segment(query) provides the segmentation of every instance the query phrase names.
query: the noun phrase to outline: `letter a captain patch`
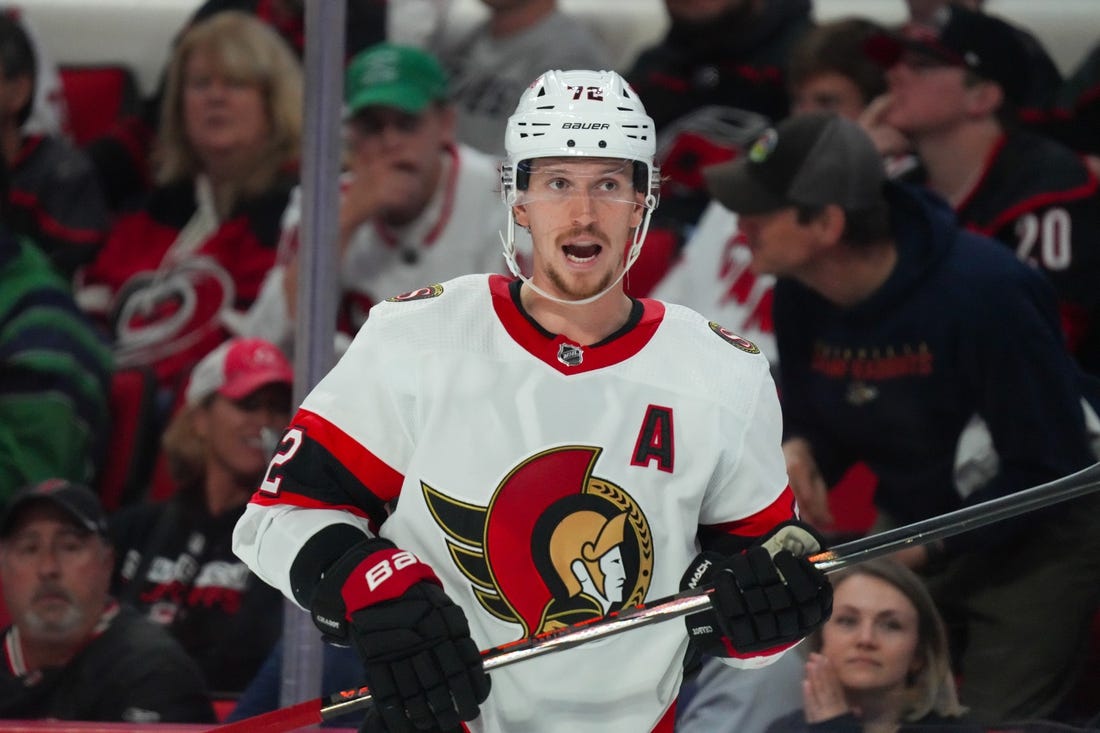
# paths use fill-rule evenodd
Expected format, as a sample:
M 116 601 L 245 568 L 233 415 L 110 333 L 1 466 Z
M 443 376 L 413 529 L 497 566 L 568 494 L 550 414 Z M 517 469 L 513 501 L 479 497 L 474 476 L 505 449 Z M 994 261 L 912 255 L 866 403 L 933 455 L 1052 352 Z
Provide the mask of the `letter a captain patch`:
M 672 408 L 649 405 L 642 423 L 633 453 L 632 465 L 645 467 L 655 460 L 660 470 L 671 473 L 674 465 L 674 437 Z

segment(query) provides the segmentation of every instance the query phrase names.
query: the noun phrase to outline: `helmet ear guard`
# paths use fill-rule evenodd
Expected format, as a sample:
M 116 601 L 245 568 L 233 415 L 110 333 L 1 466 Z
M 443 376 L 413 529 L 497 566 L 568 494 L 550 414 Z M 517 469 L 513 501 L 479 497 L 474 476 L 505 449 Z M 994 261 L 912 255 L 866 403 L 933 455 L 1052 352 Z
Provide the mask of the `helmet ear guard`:
M 645 215 L 635 234 L 623 273 L 633 264 L 640 252 L 652 212 L 660 200 L 660 174 L 656 161 L 656 127 L 632 87 L 615 71 L 556 70 L 545 72 L 525 91 L 507 125 L 505 139 L 506 157 L 501 166 L 501 193 L 508 210 L 507 234 L 502 236 L 505 257 L 513 274 L 523 278 L 515 259 L 515 223 L 512 208 L 518 201 L 518 192 L 528 189 L 530 161 L 537 158 L 606 158 L 628 160 L 634 163 L 633 180 L 635 190 L 644 194 Z

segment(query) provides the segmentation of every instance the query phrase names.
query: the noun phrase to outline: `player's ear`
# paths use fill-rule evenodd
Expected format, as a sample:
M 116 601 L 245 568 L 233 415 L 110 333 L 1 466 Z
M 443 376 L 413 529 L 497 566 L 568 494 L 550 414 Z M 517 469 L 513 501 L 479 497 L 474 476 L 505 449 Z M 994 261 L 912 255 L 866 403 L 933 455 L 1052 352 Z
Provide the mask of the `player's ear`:
M 633 230 L 641 225 L 646 210 L 644 205 L 645 197 L 641 192 L 636 192 L 635 197 L 636 204 L 633 208 L 631 217 L 630 226 Z
M 530 227 L 530 220 L 525 205 L 521 204 L 517 204 L 512 207 L 513 215 L 517 225 L 526 228 Z

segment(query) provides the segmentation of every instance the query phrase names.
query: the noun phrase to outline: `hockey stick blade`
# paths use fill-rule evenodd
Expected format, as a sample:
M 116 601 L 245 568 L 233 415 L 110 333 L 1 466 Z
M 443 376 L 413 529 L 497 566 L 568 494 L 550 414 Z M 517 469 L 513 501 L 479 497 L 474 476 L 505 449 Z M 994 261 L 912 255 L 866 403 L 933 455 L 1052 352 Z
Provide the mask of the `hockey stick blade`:
M 1002 497 L 839 545 L 809 557 L 817 568 L 828 573 L 909 547 L 923 545 L 1050 505 L 1082 496 L 1100 489 L 1100 462 L 1073 474 Z M 710 588 L 702 588 L 661 598 L 589 621 L 538 634 L 483 651 L 484 667 L 489 671 L 520 661 L 569 648 L 644 626 L 689 614 L 709 606 Z M 217 728 L 218 733 L 244 733 L 248 731 L 268 731 L 278 733 L 320 720 L 326 721 L 369 706 L 372 698 L 367 687 L 347 690 Z M 311 709 L 312 719 L 302 724 L 302 714 Z M 289 719 L 291 710 L 295 712 L 294 720 Z

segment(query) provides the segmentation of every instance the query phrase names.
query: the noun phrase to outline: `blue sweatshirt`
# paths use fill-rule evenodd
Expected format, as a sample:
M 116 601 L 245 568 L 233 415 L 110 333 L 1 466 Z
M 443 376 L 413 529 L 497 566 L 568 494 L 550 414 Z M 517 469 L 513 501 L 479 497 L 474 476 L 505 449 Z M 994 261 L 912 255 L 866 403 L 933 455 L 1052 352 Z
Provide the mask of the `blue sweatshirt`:
M 840 308 L 796 281 L 781 278 L 774 291 L 774 307 L 786 437 L 807 437 L 827 482 L 833 483 L 852 463 L 862 460 L 879 476 L 874 502 L 896 522 L 909 523 L 1047 482 L 1092 464 L 1081 405 L 1083 379 L 1063 341 L 1054 293 L 1046 280 L 997 242 L 957 228 L 951 210 L 930 192 L 890 182 L 885 189 L 899 259 L 884 285 L 854 307 Z M 1001 462 L 998 475 L 962 500 L 953 480 L 954 463 L 959 435 L 975 413 L 986 421 Z M 1035 512 L 948 539 L 949 552 L 1006 542 L 1037 519 Z M 1064 509 L 1064 504 L 1042 512 L 1049 515 Z

